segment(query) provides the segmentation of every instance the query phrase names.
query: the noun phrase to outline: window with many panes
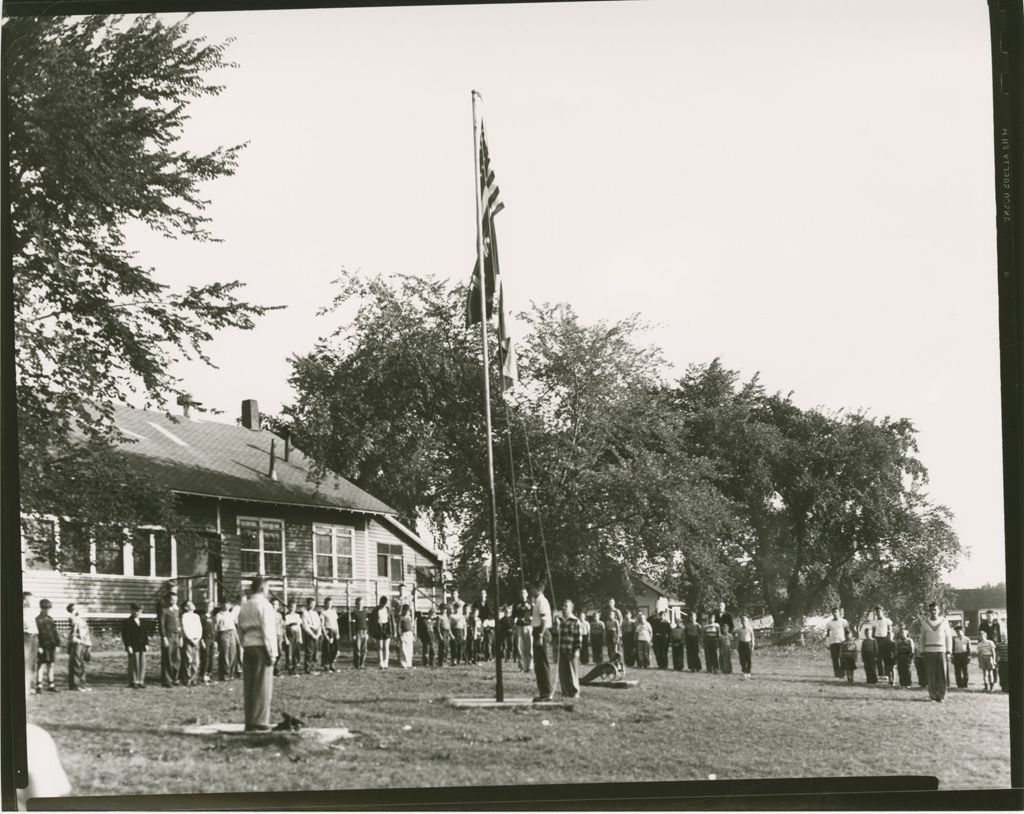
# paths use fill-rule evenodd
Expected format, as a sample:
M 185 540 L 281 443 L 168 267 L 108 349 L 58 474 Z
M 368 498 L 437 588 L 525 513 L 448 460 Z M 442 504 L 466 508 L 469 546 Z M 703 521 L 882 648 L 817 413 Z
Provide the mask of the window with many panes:
M 282 520 L 261 518 L 240 518 L 238 520 L 238 532 L 240 539 L 241 568 L 242 574 L 285 575 L 284 539 L 284 524 Z
M 355 534 L 355 528 L 343 526 L 330 526 L 318 524 L 313 526 L 314 566 L 314 575 L 322 579 L 351 579 L 353 575 L 353 553 Z
M 404 545 L 398 544 L 378 543 L 378 577 L 383 578 L 389 578 L 393 584 L 402 582 L 404 572 L 403 561 Z
M 133 572 L 135 576 L 167 577 L 176 576 L 173 572 L 172 541 L 170 536 L 164 529 L 153 529 L 141 528 L 136 530 L 132 536 L 132 550 Z

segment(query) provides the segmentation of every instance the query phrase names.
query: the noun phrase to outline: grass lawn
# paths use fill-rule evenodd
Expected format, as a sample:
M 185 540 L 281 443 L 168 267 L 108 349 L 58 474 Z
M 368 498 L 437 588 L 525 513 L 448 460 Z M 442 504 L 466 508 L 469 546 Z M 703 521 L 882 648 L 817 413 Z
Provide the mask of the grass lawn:
M 941 788 L 1006 788 L 1010 782 L 1008 694 L 980 692 L 980 674 L 972 667 L 972 690 L 952 690 L 943 705 L 928 702 L 925 690 L 848 685 L 833 678 L 827 651 L 758 651 L 754 661 L 754 678 L 630 669 L 627 677 L 641 679 L 635 690 L 586 689 L 575 709 L 454 710 L 443 702 L 448 695 L 491 696 L 494 665 L 354 671 L 344 658 L 337 674 L 277 678 L 274 690 L 274 720 L 284 710 L 315 727 L 349 727 L 358 737 L 333 746 L 312 745 L 309 740 L 285 734 L 262 737 L 184 735 L 179 730 L 186 724 L 242 720 L 241 680 L 193 688 L 162 689 L 156 676 L 159 657 L 150 656 L 150 686 L 142 692 L 126 688 L 122 653 L 112 650 L 95 654 L 89 670 L 93 693 L 49 693 L 29 698 L 29 718 L 53 734 L 75 794 L 137 794 L 423 786 L 459 786 L 602 781 L 689 780 L 817 776 L 904 774 L 937 775 Z M 533 681 L 510 665 L 505 682 L 507 695 L 534 695 Z

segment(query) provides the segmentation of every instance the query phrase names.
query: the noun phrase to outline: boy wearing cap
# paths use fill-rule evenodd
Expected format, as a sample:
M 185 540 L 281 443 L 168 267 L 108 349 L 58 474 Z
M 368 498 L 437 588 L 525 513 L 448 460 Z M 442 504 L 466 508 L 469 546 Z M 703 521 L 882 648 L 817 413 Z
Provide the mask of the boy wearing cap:
M 963 634 L 963 625 L 957 624 L 954 628 L 954 634 L 952 638 L 952 660 L 954 668 L 956 687 L 961 688 L 966 688 L 969 682 L 968 675 L 968 664 L 971 652 L 971 646 L 969 638 Z
M 141 605 L 132 603 L 130 617 L 124 623 L 122 627 L 122 639 L 127 656 L 128 686 L 133 689 L 144 688 L 145 676 L 145 654 L 148 646 L 149 638 L 141 618 Z
M 44 677 L 46 681 L 46 689 L 51 692 L 58 692 L 54 680 L 54 666 L 57 648 L 60 644 L 60 637 L 55 621 L 49 614 L 52 603 L 47 599 L 42 599 L 39 604 L 40 612 L 36 619 L 38 635 L 37 664 L 35 686 L 37 692 L 43 692 Z

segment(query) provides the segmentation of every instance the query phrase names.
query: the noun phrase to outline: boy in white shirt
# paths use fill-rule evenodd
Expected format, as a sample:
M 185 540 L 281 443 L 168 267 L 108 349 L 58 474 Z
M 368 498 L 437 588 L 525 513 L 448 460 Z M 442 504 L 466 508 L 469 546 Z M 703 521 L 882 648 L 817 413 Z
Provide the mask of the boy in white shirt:
M 202 621 L 195 611 L 195 606 L 193 602 L 187 601 L 184 606 L 181 622 L 184 656 L 182 667 L 182 683 L 187 686 L 194 686 L 198 675 L 199 657 L 199 647 L 202 636 Z

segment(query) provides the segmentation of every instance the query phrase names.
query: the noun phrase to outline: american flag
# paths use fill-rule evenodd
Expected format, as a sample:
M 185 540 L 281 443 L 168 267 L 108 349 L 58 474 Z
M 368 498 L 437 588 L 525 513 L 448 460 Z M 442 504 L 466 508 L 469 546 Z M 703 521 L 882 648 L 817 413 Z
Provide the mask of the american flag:
M 498 327 L 502 368 L 506 386 L 512 387 L 517 377 L 515 353 L 512 343 L 506 332 L 502 284 L 500 276 L 494 218 L 505 206 L 499 199 L 499 189 L 491 166 L 484 128 L 481 122 L 479 157 L 480 170 L 481 228 L 483 246 L 484 280 L 486 295 L 486 319 L 493 319 L 496 303 L 499 312 Z M 480 264 L 479 257 L 474 267 L 465 308 L 466 327 L 481 323 L 480 292 Z

